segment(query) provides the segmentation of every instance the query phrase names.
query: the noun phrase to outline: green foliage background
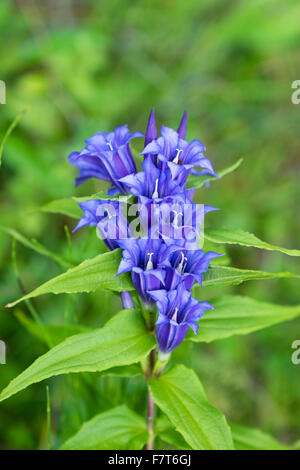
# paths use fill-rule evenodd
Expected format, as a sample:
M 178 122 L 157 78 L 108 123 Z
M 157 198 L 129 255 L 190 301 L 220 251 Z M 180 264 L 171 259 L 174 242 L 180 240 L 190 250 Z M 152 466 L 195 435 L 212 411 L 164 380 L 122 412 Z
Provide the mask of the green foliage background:
M 0 105 L 0 136 L 22 109 L 27 111 L 5 145 L 0 173 L 0 223 L 38 241 L 65 259 L 77 262 L 105 250 L 92 230 L 83 230 L 69 237 L 65 227 L 71 232 L 76 223 L 74 219 L 42 212 L 39 207 L 53 199 L 91 194 L 104 188 L 93 180 L 77 188 L 73 187 L 76 170 L 67 163 L 67 154 L 82 147 L 84 139 L 99 130 L 108 130 L 126 122 L 132 130 L 144 130 L 150 108 L 155 106 L 158 123 L 176 127 L 184 108 L 189 112 L 188 137 L 202 140 L 217 171 L 243 157 L 245 161 L 237 171 L 199 192 L 202 201 L 222 209 L 207 216 L 206 226 L 221 226 L 253 232 L 262 239 L 281 246 L 299 248 L 299 149 L 300 106 L 291 103 L 292 82 L 300 78 L 300 6 L 298 0 L 235 1 L 231 0 L 147 1 L 118 0 L 86 1 L 1 1 L 0 8 L 0 77 L 7 85 L 7 105 Z M 261 428 L 288 444 L 299 438 L 300 407 L 299 382 L 300 367 L 291 364 L 292 342 L 300 337 L 300 323 L 298 319 L 247 336 L 235 337 L 210 344 L 185 343 L 174 353 L 177 360 L 195 368 L 201 378 L 211 402 L 232 421 Z M 82 421 L 123 402 L 143 415 L 145 386 L 140 378 L 103 377 L 87 374 L 50 379 L 53 445 L 58 446 L 75 433 Z M 47 448 L 46 391 L 43 381 L 0 405 L 0 448 Z M 0 296 L 2 305 L 22 295 L 16 274 L 16 263 L 23 290 L 27 292 L 66 269 L 58 263 L 17 243 L 14 264 L 11 257 L 12 237 L 0 230 Z M 120 308 L 120 300 L 115 294 L 99 292 L 75 296 L 44 296 L 32 302 L 42 322 L 99 327 Z M 0 336 L 7 344 L 7 365 L 0 365 L 0 390 L 48 348 L 25 328 L 31 306 L 24 303 L 11 311 L 0 309 Z M 288 305 L 300 304 L 299 280 L 282 279 L 250 282 L 236 287 L 217 290 L 205 287 L 201 292 L 203 300 L 222 293 L 245 294 L 259 300 Z M 230 247 L 231 266 L 243 268 L 300 273 L 298 258 L 241 247 Z

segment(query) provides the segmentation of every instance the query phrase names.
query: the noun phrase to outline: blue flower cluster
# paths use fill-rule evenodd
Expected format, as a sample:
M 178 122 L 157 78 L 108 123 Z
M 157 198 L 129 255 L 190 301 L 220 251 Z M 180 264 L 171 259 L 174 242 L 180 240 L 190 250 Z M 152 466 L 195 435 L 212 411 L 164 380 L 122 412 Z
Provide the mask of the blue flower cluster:
M 210 160 L 204 156 L 205 147 L 198 139 L 188 142 L 186 138 L 187 122 L 187 113 L 184 113 L 177 131 L 163 125 L 158 137 L 155 119 L 154 110 L 151 111 L 145 135 L 139 132 L 131 134 L 126 126 L 120 126 L 110 133 L 97 133 L 86 141 L 86 145 L 81 152 L 73 152 L 69 157 L 69 162 L 79 168 L 79 176 L 76 180 L 77 185 L 91 177 L 95 177 L 110 182 L 111 188 L 108 193 L 113 199 L 97 200 L 89 200 L 79 204 L 84 213 L 75 230 L 86 225 L 95 225 L 110 250 L 121 248 L 123 254 L 117 275 L 126 272 L 131 273 L 133 283 L 146 308 L 151 312 L 157 306 L 156 336 L 160 352 L 167 355 L 182 342 L 189 327 L 197 334 L 199 321 L 205 310 L 214 308 L 207 302 L 200 302 L 190 294 L 194 282 L 202 283 L 203 274 L 207 269 L 211 260 L 220 255 L 214 252 L 205 252 L 199 248 L 199 230 L 206 212 L 216 209 L 210 206 L 200 206 L 192 201 L 194 190 L 185 189 L 189 174 L 207 174 L 216 176 Z M 131 194 L 136 202 L 138 220 L 141 228 L 138 237 L 128 216 L 124 214 L 124 202 L 116 199 L 116 194 Z M 130 147 L 130 141 L 137 137 L 145 137 L 144 150 L 139 154 L 143 157 L 142 170 L 138 172 Z

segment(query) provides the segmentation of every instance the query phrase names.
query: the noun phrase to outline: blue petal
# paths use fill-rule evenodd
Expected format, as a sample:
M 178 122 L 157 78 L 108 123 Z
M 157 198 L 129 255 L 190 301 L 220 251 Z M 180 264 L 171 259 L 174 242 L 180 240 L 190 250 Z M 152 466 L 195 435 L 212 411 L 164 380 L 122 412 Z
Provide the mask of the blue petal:
M 141 155 L 150 154 L 156 154 L 160 152 L 161 148 L 157 140 L 153 140 L 155 141 L 152 141 L 148 144 L 146 146 L 142 152 L 141 151 Z
M 155 120 L 155 112 L 154 107 L 151 111 L 149 118 L 146 132 L 145 137 L 145 148 L 151 142 L 157 138 L 157 132 Z
M 183 114 L 182 118 L 177 131 L 179 136 L 181 139 L 185 139 L 187 130 L 187 111 L 185 110 Z
M 178 133 L 173 129 L 168 127 L 162 126 L 161 129 L 161 134 L 164 139 L 164 149 L 163 153 L 166 155 L 170 156 L 175 152 L 178 145 L 179 137 Z

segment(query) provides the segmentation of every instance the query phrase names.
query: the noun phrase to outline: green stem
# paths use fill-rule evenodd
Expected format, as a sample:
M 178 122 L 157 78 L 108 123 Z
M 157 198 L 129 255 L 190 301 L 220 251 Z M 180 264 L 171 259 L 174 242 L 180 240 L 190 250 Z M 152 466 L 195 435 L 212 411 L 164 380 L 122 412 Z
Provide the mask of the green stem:
M 157 361 L 156 362 L 154 366 L 153 373 L 155 377 L 159 377 L 163 371 L 163 370 L 168 362 L 170 357 L 170 354 L 163 354 L 159 352 Z

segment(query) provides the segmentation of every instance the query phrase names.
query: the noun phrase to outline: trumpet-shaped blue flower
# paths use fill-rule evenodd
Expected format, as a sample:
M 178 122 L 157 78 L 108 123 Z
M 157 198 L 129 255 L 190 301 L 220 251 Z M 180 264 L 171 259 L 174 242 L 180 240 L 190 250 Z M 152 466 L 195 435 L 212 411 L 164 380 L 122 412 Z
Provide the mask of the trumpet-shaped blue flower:
M 135 287 L 144 303 L 150 304 L 155 303 L 147 291 L 152 290 L 161 289 L 164 284 L 164 278 L 165 274 L 164 269 L 157 267 L 163 258 L 178 248 L 177 246 L 167 246 L 162 239 L 137 238 L 129 238 L 125 240 L 119 240 L 119 245 L 123 250 L 123 255 L 117 274 L 118 275 L 122 273 L 131 271 L 132 275 L 132 280 Z
M 123 184 L 119 182 L 119 179 L 125 176 L 136 172 L 136 165 L 129 146 L 129 143 L 133 138 L 145 136 L 140 132 L 130 133 L 129 128 L 125 125 L 116 128 L 113 132 L 107 133 L 103 132 L 99 132 L 86 140 L 86 145 L 81 152 L 72 152 L 68 159 L 71 164 L 79 168 L 79 175 L 75 182 L 77 186 L 89 178 L 93 177 L 111 182 L 113 186 L 110 195 L 118 192 L 125 193 L 127 188 Z
M 197 225 L 202 223 L 205 212 L 214 209 L 209 206 L 203 206 L 201 211 L 201 206 L 194 204 L 191 200 L 194 190 L 186 190 L 180 186 L 172 179 L 172 175 L 169 169 L 162 170 L 158 169 L 148 155 L 142 165 L 144 171 L 126 176 L 119 181 L 128 186 L 128 190 L 134 195 L 138 197 L 138 210 L 140 217 L 141 224 L 145 232 L 154 236 L 164 238 L 181 238 L 193 228 L 196 233 Z M 193 242 L 197 236 L 194 233 Z M 181 225 L 178 224 L 180 220 Z
M 134 238 L 132 229 L 123 212 L 123 203 L 115 200 L 90 200 L 79 204 L 84 213 L 75 230 L 86 225 L 96 226 L 100 235 L 110 249 L 121 248 L 123 252 L 117 275 L 126 272 L 131 272 L 132 281 L 143 302 L 151 308 L 155 302 L 159 313 L 156 325 L 156 335 L 160 352 L 167 355 L 182 342 L 190 326 L 196 335 L 198 328 L 198 323 L 205 310 L 214 308 L 207 302 L 198 302 L 190 293 L 195 280 L 201 285 L 204 274 L 208 268 L 210 261 L 221 254 L 213 252 L 204 253 L 199 247 L 205 213 L 216 209 L 211 206 L 196 204 L 192 201 L 194 190 L 185 188 L 189 173 L 216 175 L 209 159 L 204 156 L 205 147 L 198 139 L 188 142 L 186 138 L 187 124 L 187 114 L 185 110 L 177 131 L 163 126 L 158 138 L 154 110 L 151 110 L 145 135 L 144 160 L 142 164 L 143 171 L 138 172 L 129 146 L 131 139 L 144 136 L 138 132 L 131 135 L 126 125 L 119 127 L 110 133 L 98 133 L 87 140 L 85 148 L 80 152 L 73 152 L 69 157 L 69 161 L 80 169 L 77 185 L 91 177 L 96 177 L 108 181 L 113 185 L 108 194 L 129 193 L 137 197 L 138 205 L 130 207 L 129 217 L 134 226 L 140 225 L 145 236 L 141 238 Z M 129 293 L 122 293 L 123 305 L 127 308 L 134 306 Z M 140 219 L 131 219 L 138 214 Z
M 205 214 L 211 211 L 217 210 L 217 208 L 207 205 L 193 203 L 187 196 L 184 201 L 180 200 L 173 201 L 173 203 L 169 205 L 169 210 L 165 210 L 166 204 L 162 205 L 159 212 L 156 216 L 157 220 L 159 215 L 159 224 L 156 222 L 159 227 L 160 236 L 168 243 L 172 243 L 172 240 L 174 240 L 187 250 L 197 250 L 202 237 L 204 218 Z
M 149 118 L 145 135 L 145 147 L 151 142 L 157 138 L 157 130 L 155 120 L 155 112 L 152 108 Z M 152 161 L 156 166 L 157 160 L 157 155 L 153 154 L 148 154 L 150 155 L 145 154 L 145 158 L 148 156 Z
M 78 204 L 84 212 L 83 215 L 73 232 L 86 225 L 97 226 L 98 233 L 110 250 L 113 250 L 119 247 L 119 240 L 127 238 L 132 235 L 129 223 L 123 213 L 123 205 L 121 202 L 114 200 L 89 200 Z
M 173 179 L 182 186 L 186 183 L 187 178 L 192 169 L 199 166 L 212 175 L 216 176 L 212 165 L 209 159 L 205 158 L 203 153 L 205 150 L 203 143 L 198 140 L 194 140 L 190 143 L 182 138 L 186 131 L 186 116 L 184 116 L 179 127 L 180 133 L 170 128 L 163 126 L 161 128 L 161 136 L 156 139 L 151 141 L 144 149 L 142 153 L 144 155 L 157 155 L 159 162 L 158 167 L 163 170 L 167 165 L 171 171 Z
M 184 286 L 182 283 L 174 290 L 157 290 L 149 293 L 156 302 L 159 315 L 156 325 L 156 336 L 160 352 L 166 354 L 170 353 L 173 350 L 183 341 L 189 327 L 197 334 L 199 325 L 197 324 L 205 310 L 214 308 L 207 302 L 198 302 Z
M 202 286 L 203 275 L 207 270 L 211 260 L 223 255 L 210 251 L 205 253 L 204 251 L 199 249 L 195 250 L 188 250 L 184 249 L 184 243 L 182 243 L 182 249 L 178 248 L 176 252 L 173 251 L 169 256 L 164 255 L 158 267 L 166 267 L 165 282 L 166 289 L 175 289 L 180 282 L 184 283 L 186 289 L 190 290 L 196 280 Z
M 157 129 L 155 119 L 155 113 L 154 108 L 151 111 L 148 121 L 147 127 L 145 135 L 145 148 L 153 141 L 157 139 Z M 180 138 L 185 140 L 187 129 L 187 111 L 184 111 L 183 115 L 181 120 L 177 131 Z M 145 157 L 149 156 L 154 164 L 157 165 L 157 154 L 153 153 L 148 154 L 144 152 Z
M 156 167 L 151 158 L 147 157 L 142 163 L 143 171 L 139 172 L 135 174 L 131 174 L 121 178 L 119 181 L 126 186 L 128 191 L 132 194 L 139 197 L 140 201 L 145 204 L 151 201 L 156 202 L 160 202 L 165 199 L 171 201 L 173 196 L 178 196 L 185 197 L 185 192 L 172 178 L 171 172 L 167 169 L 162 171 Z

